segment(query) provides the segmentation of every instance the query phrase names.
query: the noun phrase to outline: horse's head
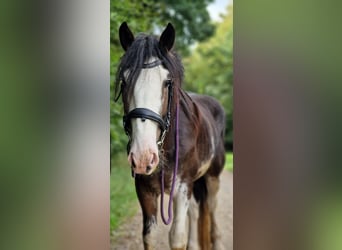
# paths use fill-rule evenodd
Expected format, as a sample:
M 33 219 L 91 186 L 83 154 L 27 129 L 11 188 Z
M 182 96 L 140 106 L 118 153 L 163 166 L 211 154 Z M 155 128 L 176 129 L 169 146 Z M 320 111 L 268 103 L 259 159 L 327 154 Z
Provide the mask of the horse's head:
M 122 82 L 121 89 L 125 112 L 124 121 L 125 130 L 130 140 L 128 148 L 128 160 L 131 165 L 134 172 L 138 174 L 143 174 L 150 175 L 157 167 L 159 163 L 159 150 L 158 146 L 162 144 L 168 125 L 170 117 L 167 115 L 170 111 L 172 88 L 171 76 L 163 60 L 165 56 L 172 48 L 175 38 L 175 30 L 171 24 L 168 25 L 161 35 L 159 41 L 155 36 L 140 35 L 135 38 L 125 22 L 120 27 L 119 31 L 120 41 L 123 48 L 126 52 L 121 61 L 119 68 L 119 77 Z

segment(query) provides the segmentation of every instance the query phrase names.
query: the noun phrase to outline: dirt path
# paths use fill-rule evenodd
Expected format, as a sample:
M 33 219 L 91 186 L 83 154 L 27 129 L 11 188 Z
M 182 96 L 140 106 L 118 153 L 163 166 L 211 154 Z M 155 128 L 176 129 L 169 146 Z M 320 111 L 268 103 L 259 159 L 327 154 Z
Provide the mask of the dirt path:
M 218 196 L 217 219 L 218 226 L 221 230 L 223 243 L 226 250 L 233 250 L 233 176 L 231 172 L 224 171 L 221 176 L 221 184 Z M 120 227 L 114 234 L 111 241 L 111 250 L 143 250 L 142 237 L 142 215 L 139 208 L 139 212 L 125 224 Z M 169 249 L 168 242 L 168 233 L 170 226 L 166 226 L 163 224 L 159 214 L 158 223 L 158 235 L 157 239 L 159 239 L 156 249 L 160 250 Z M 164 199 L 168 201 L 168 196 Z

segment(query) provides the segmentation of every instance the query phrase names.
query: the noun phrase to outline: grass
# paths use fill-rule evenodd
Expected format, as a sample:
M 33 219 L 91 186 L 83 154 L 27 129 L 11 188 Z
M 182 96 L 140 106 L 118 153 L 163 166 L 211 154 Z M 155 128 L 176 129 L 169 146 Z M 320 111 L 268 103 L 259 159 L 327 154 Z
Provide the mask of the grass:
M 227 152 L 226 155 L 225 169 L 232 172 L 233 170 L 233 153 L 231 152 Z
M 135 191 L 134 179 L 131 177 L 131 173 L 130 168 L 128 165 L 127 160 L 125 153 L 120 153 L 115 156 L 112 160 L 112 171 L 110 179 L 110 230 L 111 232 L 117 228 L 121 224 L 134 215 L 139 210 L 138 202 Z
M 125 153 L 118 153 L 112 160 L 112 169 L 110 185 L 110 230 L 111 232 L 116 229 L 120 224 L 124 223 L 127 219 L 131 217 L 140 209 L 139 206 L 135 191 L 134 181 L 131 175 L 130 167 L 128 165 L 127 159 Z M 226 155 L 225 169 L 232 172 L 233 170 L 233 153 L 229 151 Z

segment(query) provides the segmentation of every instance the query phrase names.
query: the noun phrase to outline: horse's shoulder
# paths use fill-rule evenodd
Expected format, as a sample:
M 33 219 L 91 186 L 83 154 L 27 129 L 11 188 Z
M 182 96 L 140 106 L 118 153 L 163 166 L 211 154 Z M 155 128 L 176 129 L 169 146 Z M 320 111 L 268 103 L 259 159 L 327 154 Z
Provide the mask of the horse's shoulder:
M 214 98 L 210 96 L 189 92 L 188 94 L 196 105 L 197 105 L 202 112 L 208 112 L 212 115 L 216 117 L 217 116 L 224 117 L 225 113 L 223 108 L 221 104 Z

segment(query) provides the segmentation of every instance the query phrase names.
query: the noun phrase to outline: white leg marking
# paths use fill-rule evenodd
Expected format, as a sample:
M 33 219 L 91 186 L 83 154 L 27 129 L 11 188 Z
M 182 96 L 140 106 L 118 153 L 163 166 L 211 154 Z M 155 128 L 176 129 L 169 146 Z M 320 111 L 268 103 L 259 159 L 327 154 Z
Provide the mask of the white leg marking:
M 213 243 L 213 250 L 222 250 L 224 249 L 222 241 L 221 234 L 216 222 L 216 209 L 218 200 L 217 199 L 217 195 L 219 188 L 219 179 L 215 177 L 210 177 L 209 175 L 206 179 L 207 186 L 208 192 L 208 201 L 209 209 L 211 217 L 211 228 L 212 232 L 211 233 L 215 240 Z
M 170 247 L 173 248 L 181 248 L 185 246 L 186 246 L 187 242 L 186 221 L 187 217 L 187 213 L 189 205 L 188 192 L 188 188 L 186 184 L 184 183 L 180 183 L 180 184 L 175 186 L 179 188 L 177 188 L 177 192 L 174 197 L 174 216 L 172 226 L 169 235 Z
M 194 197 L 194 195 L 192 195 L 190 201 L 189 212 L 188 210 L 190 228 L 189 229 L 189 235 L 188 246 L 188 250 L 197 250 L 201 248 L 199 248 L 198 229 L 199 207 L 199 205 L 196 201 Z
M 155 216 L 153 216 L 150 225 L 150 230 L 148 234 L 144 235 L 143 241 L 149 245 L 150 246 L 154 246 L 156 245 L 157 225 Z

